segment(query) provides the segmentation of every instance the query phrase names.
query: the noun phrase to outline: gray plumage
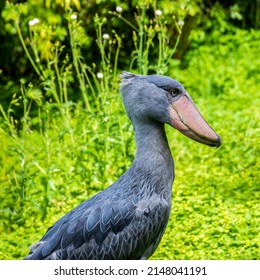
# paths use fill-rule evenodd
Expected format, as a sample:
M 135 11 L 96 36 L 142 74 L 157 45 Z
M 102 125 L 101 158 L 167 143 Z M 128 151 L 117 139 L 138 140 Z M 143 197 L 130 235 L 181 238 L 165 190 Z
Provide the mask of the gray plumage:
M 56 222 L 46 233 L 39 242 L 31 246 L 29 255 L 24 259 L 84 259 L 92 260 L 119 259 L 146 259 L 150 257 L 157 247 L 163 235 L 170 215 L 171 203 L 172 185 L 174 178 L 174 164 L 166 137 L 164 127 L 165 122 L 173 126 L 172 104 L 184 95 L 191 100 L 184 88 L 180 83 L 168 77 L 156 75 L 144 76 L 123 72 L 122 77 L 121 90 L 126 111 L 134 126 L 137 151 L 133 164 L 114 184 L 84 202 Z M 209 139 L 196 140 L 205 144 L 216 146 L 220 146 L 220 138 L 218 137 L 210 142 Z M 197 133 L 193 131 L 198 139 Z M 180 131 L 185 134 L 184 130 Z

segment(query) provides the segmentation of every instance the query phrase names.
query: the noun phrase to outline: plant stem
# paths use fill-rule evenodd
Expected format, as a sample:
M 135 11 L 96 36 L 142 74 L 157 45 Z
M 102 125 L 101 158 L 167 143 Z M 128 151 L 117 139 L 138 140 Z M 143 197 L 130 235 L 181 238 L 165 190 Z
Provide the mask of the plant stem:
M 32 58 L 28 49 L 26 46 L 25 42 L 21 33 L 21 30 L 19 24 L 19 19 L 15 21 L 15 23 L 17 31 L 20 41 L 27 56 L 34 69 L 38 75 L 41 79 L 42 80 L 44 80 L 44 76 L 41 74 L 40 70 L 39 70 L 34 62 L 33 58 Z
M 122 16 L 122 15 L 115 12 L 111 12 L 111 10 L 109 13 L 114 15 L 116 16 L 127 24 L 134 30 L 137 32 L 139 32 L 138 28 L 133 25 L 133 24 L 123 17 Z
M 181 34 L 178 34 L 178 37 L 177 37 L 175 45 L 172 51 L 171 51 L 169 56 L 168 57 L 168 58 L 165 63 L 166 65 L 170 63 L 169 62 L 176 50 L 179 43 L 180 37 Z
M 90 111 L 91 111 L 91 109 L 89 101 L 87 95 L 84 79 L 81 74 L 80 72 L 79 63 L 80 60 L 77 47 L 75 42 L 74 37 L 72 30 L 71 24 L 69 21 L 68 26 L 70 38 L 70 43 L 72 52 L 73 62 L 73 63 L 80 86 L 80 90 L 81 90 L 84 102 L 87 110 Z

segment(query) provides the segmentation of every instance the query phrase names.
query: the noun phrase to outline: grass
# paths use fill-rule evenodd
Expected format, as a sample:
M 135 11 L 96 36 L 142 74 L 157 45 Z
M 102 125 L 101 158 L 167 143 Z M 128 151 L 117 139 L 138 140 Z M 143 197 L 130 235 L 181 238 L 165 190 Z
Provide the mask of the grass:
M 72 53 L 72 61 L 65 54 L 62 61 L 60 54 L 65 51 L 61 45 L 54 46 L 48 61 L 43 63 L 37 51 L 37 29 L 31 33 L 32 53 L 28 48 L 26 52 L 33 60 L 41 81 L 41 87 L 21 80 L 21 90 L 19 94 L 15 94 L 8 108 L 0 107 L 2 118 L 0 129 L 0 185 L 0 259 L 20 259 L 28 253 L 28 247 L 41 238 L 49 226 L 71 209 L 87 198 L 111 184 L 131 165 L 135 151 L 132 127 L 124 112 L 121 98 L 118 92 L 119 81 L 117 63 L 120 51 L 120 36 L 114 42 L 103 40 L 102 23 L 97 17 L 97 31 L 98 45 L 101 55 L 101 71 L 104 77 L 99 80 L 96 76 L 97 69 L 85 64 L 81 54 L 80 23 L 75 21 L 68 15 Z M 217 45 L 204 45 L 194 49 L 187 68 L 183 70 L 177 65 L 177 61 L 161 58 L 162 50 L 159 50 L 158 66 L 169 61 L 170 65 L 165 68 L 169 75 L 181 81 L 193 97 L 200 110 L 207 120 L 222 137 L 223 143 L 219 149 L 213 149 L 191 141 L 167 126 L 167 133 L 175 163 L 176 179 L 173 187 L 172 214 L 164 237 L 152 259 L 259 259 L 260 232 L 259 193 L 259 100 L 257 92 L 259 62 L 256 58 L 258 53 L 259 32 L 239 31 L 235 34 L 216 37 L 216 41 L 221 38 Z M 148 72 L 149 58 L 149 45 L 140 47 L 144 39 L 136 34 L 135 40 L 139 40 L 134 51 L 134 59 L 142 58 L 146 63 L 137 63 L 140 72 Z M 72 85 L 76 85 L 82 97 L 77 101 L 73 100 Z M 16 119 L 14 112 L 19 108 L 23 112 L 21 120 Z M 111 57 L 111 47 L 118 48 L 117 57 Z

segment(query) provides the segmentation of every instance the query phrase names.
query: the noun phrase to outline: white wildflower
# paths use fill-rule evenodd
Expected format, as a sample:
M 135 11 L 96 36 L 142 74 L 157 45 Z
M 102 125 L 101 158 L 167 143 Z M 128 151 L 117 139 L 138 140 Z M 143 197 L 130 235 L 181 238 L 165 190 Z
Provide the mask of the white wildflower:
M 35 19 L 29 21 L 29 26 L 33 26 L 39 23 L 41 21 L 37 18 L 33 18 Z
M 96 75 L 98 79 L 103 79 L 103 73 L 102 72 L 98 72 Z
M 104 35 L 102 36 L 104 40 L 106 40 L 110 38 L 109 34 L 105 33 L 106 34 L 102 34 Z
M 71 17 L 72 20 L 76 20 L 77 19 L 77 15 L 76 14 L 72 14 Z
M 34 18 L 34 24 L 38 24 L 40 21 L 38 18 Z
M 162 15 L 162 11 L 160 10 L 156 10 L 155 13 L 156 16 L 161 16 Z
M 121 6 L 117 6 L 116 8 L 116 12 L 121 13 L 123 12 L 123 8 Z
M 178 25 L 181 27 L 184 25 L 184 21 L 183 20 L 179 20 L 181 21 L 178 21 Z

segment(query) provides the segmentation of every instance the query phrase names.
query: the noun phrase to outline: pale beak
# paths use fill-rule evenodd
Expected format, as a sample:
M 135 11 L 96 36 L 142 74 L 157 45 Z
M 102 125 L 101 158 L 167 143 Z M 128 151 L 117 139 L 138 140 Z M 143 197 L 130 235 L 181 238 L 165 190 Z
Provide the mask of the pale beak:
M 196 141 L 209 146 L 218 147 L 221 145 L 221 139 L 217 133 L 213 130 L 202 116 L 196 107 L 189 95 L 185 92 L 180 98 L 175 101 L 169 106 L 169 110 L 171 118 L 171 126 L 172 126 L 188 137 Z

